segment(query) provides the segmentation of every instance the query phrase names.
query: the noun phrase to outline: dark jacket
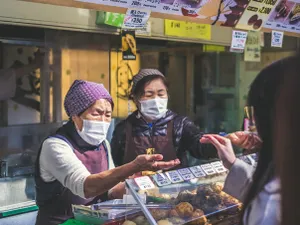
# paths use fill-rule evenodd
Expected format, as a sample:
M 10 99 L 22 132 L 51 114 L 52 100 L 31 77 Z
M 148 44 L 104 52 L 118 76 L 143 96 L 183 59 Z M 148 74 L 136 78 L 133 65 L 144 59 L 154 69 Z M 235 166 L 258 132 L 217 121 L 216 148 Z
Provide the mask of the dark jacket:
M 207 144 L 201 144 L 199 141 L 202 135 L 199 129 L 195 125 L 195 124 L 186 117 L 177 115 L 177 114 L 169 110 L 164 118 L 162 118 L 153 123 L 151 128 L 143 118 L 139 115 L 137 111 L 132 114 L 124 120 L 119 123 L 115 128 L 111 142 L 112 157 L 116 166 L 124 165 L 123 161 L 125 149 L 126 135 L 125 128 L 125 124 L 129 121 L 132 125 L 132 131 L 134 136 L 148 136 L 152 135 L 157 136 L 159 135 L 162 136 L 166 135 L 167 125 L 169 121 L 173 120 L 173 143 L 180 160 L 181 160 L 180 156 L 185 157 L 188 151 L 193 157 L 200 159 L 208 159 L 217 157 L 217 153 L 213 145 Z

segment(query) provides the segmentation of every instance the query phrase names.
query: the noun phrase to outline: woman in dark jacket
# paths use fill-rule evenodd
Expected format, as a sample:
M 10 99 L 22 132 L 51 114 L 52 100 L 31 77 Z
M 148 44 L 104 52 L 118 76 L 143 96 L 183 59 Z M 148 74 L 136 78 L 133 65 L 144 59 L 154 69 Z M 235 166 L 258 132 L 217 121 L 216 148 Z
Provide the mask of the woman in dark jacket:
M 181 166 L 188 166 L 187 157 L 188 151 L 193 157 L 207 159 L 216 157 L 216 150 L 210 145 L 200 143 L 201 133 L 194 123 L 184 116 L 180 116 L 170 110 L 167 109 L 168 98 L 167 85 L 166 79 L 162 73 L 155 69 L 142 69 L 133 79 L 133 85 L 130 96 L 136 105 L 138 109 L 126 119 L 118 124 L 114 131 L 111 146 L 113 159 L 116 166 L 122 165 L 135 159 L 137 155 L 146 154 L 160 153 L 164 156 L 164 160 L 169 160 L 179 158 L 181 162 Z

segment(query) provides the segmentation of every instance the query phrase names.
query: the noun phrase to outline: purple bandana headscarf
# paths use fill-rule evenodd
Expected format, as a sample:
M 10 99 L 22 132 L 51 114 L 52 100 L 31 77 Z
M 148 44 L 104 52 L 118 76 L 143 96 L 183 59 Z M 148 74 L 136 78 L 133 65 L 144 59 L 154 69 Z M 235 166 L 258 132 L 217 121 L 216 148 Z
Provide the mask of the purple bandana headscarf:
M 78 115 L 83 112 L 96 102 L 96 101 L 101 99 L 105 99 L 111 103 L 113 109 L 114 105 L 112 98 L 109 93 L 102 84 L 81 80 L 75 80 L 69 90 L 65 98 L 64 105 L 66 112 L 69 117 L 76 115 Z

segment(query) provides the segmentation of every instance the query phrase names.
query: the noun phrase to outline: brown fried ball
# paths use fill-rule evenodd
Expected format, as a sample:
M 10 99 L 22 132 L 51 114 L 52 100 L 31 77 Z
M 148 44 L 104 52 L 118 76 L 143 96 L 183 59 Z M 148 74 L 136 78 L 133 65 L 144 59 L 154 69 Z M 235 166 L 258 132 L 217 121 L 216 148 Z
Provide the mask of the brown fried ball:
M 190 203 L 186 202 L 181 202 L 183 203 L 179 203 L 176 207 L 176 210 L 178 214 L 181 218 L 191 217 L 193 213 L 194 210 L 192 205 Z

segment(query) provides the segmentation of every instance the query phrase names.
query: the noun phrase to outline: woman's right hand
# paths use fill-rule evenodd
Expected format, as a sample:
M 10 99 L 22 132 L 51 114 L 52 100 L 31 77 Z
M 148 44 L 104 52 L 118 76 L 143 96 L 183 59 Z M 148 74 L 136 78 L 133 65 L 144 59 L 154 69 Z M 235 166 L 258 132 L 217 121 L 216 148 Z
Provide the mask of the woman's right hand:
M 150 171 L 167 170 L 172 168 L 180 164 L 180 160 L 178 159 L 173 160 L 165 162 L 166 161 L 161 161 L 163 160 L 163 156 L 160 154 L 155 154 L 151 155 L 139 155 L 133 162 L 138 168 L 139 171 Z
M 209 134 L 205 135 L 204 134 L 200 141 L 203 143 L 210 143 L 214 145 L 217 150 L 219 158 L 220 158 L 223 163 L 224 166 L 228 169 L 230 169 L 234 163 L 236 159 L 235 153 L 234 153 L 232 145 L 230 139 L 223 137 L 219 135 Z

